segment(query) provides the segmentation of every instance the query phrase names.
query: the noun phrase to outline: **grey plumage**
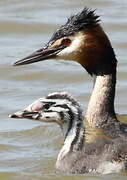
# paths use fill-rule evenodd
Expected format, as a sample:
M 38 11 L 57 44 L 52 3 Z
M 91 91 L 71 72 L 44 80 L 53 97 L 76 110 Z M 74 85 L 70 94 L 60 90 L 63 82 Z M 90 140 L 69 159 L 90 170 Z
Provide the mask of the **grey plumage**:
M 125 140 L 125 135 L 124 133 L 114 139 L 107 136 L 103 136 L 103 134 L 94 139 L 93 141 L 89 142 L 86 141 L 85 132 L 85 128 L 83 122 L 84 119 L 82 110 L 78 102 L 70 95 L 68 93 L 62 92 L 61 93 L 57 92 L 58 93 L 52 93 L 47 96 L 36 101 L 22 111 L 13 114 L 9 117 L 14 117 L 25 118 L 48 122 L 54 122 L 54 118 L 56 118 L 56 122 L 61 121 L 61 123 L 58 123 L 62 129 L 64 135 L 65 141 L 64 139 L 64 144 L 58 156 L 56 164 L 56 171 L 67 173 L 89 173 L 87 172 L 96 173 L 108 173 L 119 172 L 122 170 L 127 170 L 127 137 Z M 56 117 L 53 116 L 55 112 Z
M 99 23 L 99 17 L 91 10 L 85 8 L 82 12 L 70 17 L 66 24 L 57 29 L 45 47 L 37 51 L 31 55 L 16 62 L 14 65 L 23 65 L 40 61 L 53 58 L 68 60 L 73 60 L 78 62 L 87 70 L 90 75 L 95 75 L 96 79 L 85 117 L 82 116 L 79 106 L 72 102 L 64 96 L 60 97 L 58 94 L 49 96 L 45 101 L 38 101 L 31 105 L 23 112 L 15 114 L 11 117 L 16 117 L 16 116 L 48 122 L 57 122 L 63 130 L 65 139 L 64 144 L 58 156 L 56 164 L 56 168 L 60 171 L 68 173 L 84 173 L 88 172 L 101 173 L 108 173 L 119 172 L 123 170 L 127 170 L 127 132 L 125 126 L 118 121 L 115 112 L 114 104 L 116 80 L 116 70 L 117 62 L 113 48 L 106 34 L 101 27 Z M 85 127 L 83 126 L 85 121 Z

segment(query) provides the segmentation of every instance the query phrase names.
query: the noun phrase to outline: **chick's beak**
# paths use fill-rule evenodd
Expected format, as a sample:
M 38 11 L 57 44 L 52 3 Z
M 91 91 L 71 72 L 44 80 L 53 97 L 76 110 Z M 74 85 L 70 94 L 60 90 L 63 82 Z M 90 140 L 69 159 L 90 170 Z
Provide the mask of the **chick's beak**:
M 10 118 L 21 118 L 32 119 L 36 119 L 39 113 L 37 112 L 21 111 L 19 111 L 15 113 L 9 115 Z
M 33 63 L 44 60 L 54 58 L 57 56 L 57 52 L 58 53 L 67 46 L 63 45 L 59 44 L 61 45 L 52 46 L 54 47 L 50 46 L 52 47 L 47 46 L 42 49 L 38 50 L 30 55 L 20 60 L 15 62 L 13 65 L 15 66 L 20 65 L 24 65 Z

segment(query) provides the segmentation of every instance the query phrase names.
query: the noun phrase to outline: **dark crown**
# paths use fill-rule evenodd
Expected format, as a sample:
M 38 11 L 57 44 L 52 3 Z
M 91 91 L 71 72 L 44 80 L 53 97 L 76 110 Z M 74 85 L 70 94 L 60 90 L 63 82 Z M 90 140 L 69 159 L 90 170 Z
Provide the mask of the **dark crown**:
M 90 8 L 85 7 L 82 11 L 82 12 L 72 16 L 69 18 L 68 19 L 68 20 L 64 26 L 63 24 L 60 28 L 59 27 L 53 35 L 49 43 L 51 43 L 60 38 L 65 37 L 63 36 L 68 36 L 80 31 L 88 28 L 91 27 L 98 25 L 99 20 L 99 16 L 96 15 L 94 10 L 88 9 Z

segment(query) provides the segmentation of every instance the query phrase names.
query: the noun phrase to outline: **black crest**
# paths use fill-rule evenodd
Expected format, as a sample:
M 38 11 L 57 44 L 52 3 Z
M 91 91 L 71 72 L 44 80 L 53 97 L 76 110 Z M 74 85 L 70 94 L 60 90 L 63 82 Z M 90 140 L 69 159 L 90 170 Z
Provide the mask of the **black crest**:
M 63 25 L 59 28 L 56 31 L 53 35 L 49 43 L 49 44 L 62 37 L 71 35 L 75 33 L 88 28 L 91 27 L 98 25 L 99 20 L 99 16 L 96 15 L 94 10 L 90 10 L 89 8 L 85 7 L 82 11 L 82 12 L 72 16 L 69 18 L 65 25 Z

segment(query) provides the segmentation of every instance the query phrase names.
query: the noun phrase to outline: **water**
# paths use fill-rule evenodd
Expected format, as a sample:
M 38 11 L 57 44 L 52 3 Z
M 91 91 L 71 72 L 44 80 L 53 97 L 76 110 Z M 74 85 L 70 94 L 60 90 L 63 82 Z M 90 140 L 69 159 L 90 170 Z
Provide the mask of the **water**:
M 72 176 L 54 174 L 54 166 L 57 155 L 62 145 L 63 138 L 59 128 L 54 124 L 44 124 L 28 120 L 20 120 L 8 118 L 8 114 L 12 113 L 26 106 L 38 98 L 46 95 L 51 92 L 58 91 L 68 91 L 76 97 L 86 109 L 92 87 L 91 79 L 81 66 L 74 62 L 56 61 L 47 61 L 20 67 L 13 67 L 12 64 L 17 60 L 29 54 L 44 45 L 49 39 L 53 31 L 60 25 L 65 23 L 68 16 L 81 10 L 86 5 L 95 9 L 97 9 L 97 13 L 101 16 L 103 26 L 111 41 L 116 53 L 118 61 L 118 74 L 116 100 L 115 99 L 116 112 L 122 114 L 127 114 L 127 62 L 126 58 L 127 38 L 126 34 L 127 28 L 127 1 L 125 0 L 118 1 L 114 0 L 77 0 L 70 1 L 66 0 L 54 0 L 50 1 L 44 0 L 40 0 L 36 1 L 32 0 L 24 0 L 20 1 L 16 0 L 1 0 L 0 3 L 0 81 L 0 161 L 0 180 L 21 180 L 19 179 L 33 180 L 51 179 L 68 180 L 74 179 L 75 180 L 101 180 L 114 180 L 119 179 L 123 180 L 127 179 L 126 174 L 117 174 L 98 176 L 85 175 L 81 176 L 76 175 Z M 122 116 L 123 120 L 127 122 L 126 116 Z

